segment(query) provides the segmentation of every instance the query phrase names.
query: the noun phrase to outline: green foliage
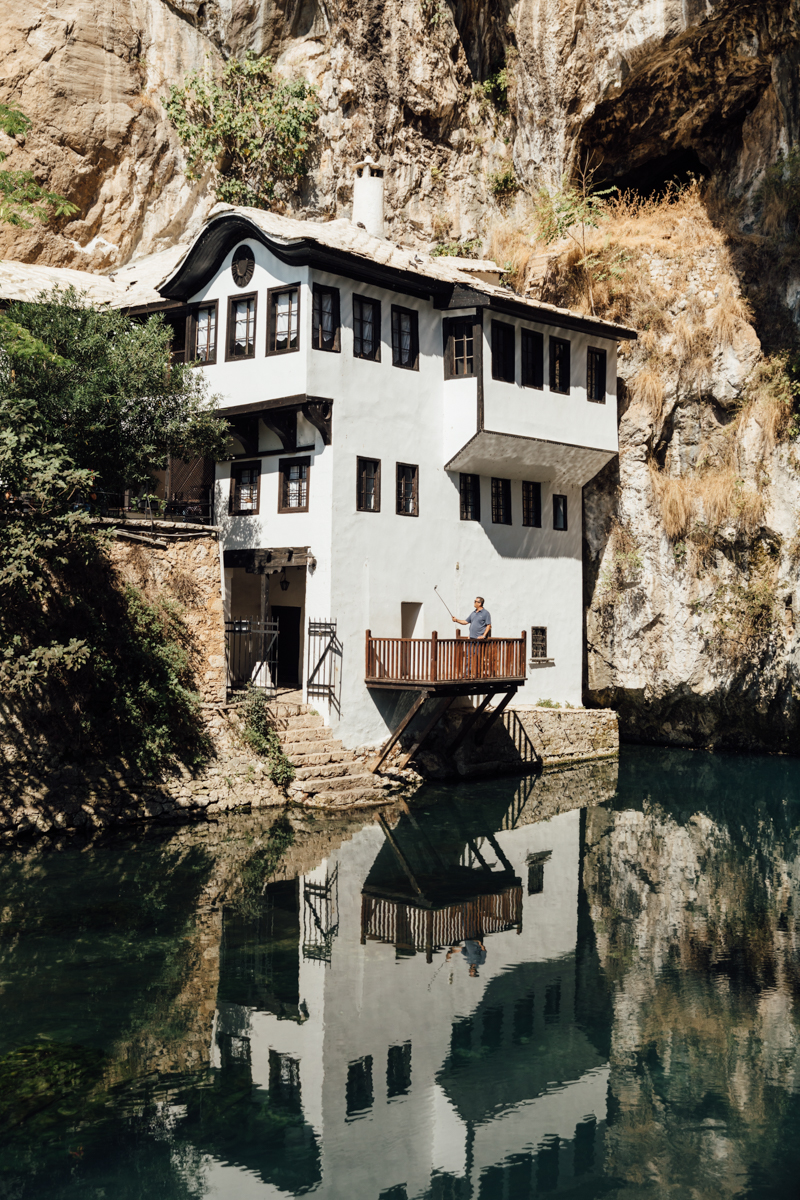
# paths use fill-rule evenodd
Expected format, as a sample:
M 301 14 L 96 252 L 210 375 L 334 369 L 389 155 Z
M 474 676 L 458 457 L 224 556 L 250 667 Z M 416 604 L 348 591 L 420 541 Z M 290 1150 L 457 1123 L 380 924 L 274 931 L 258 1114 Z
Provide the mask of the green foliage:
M 269 777 L 275 786 L 285 789 L 295 777 L 295 769 L 284 753 L 278 736 L 271 724 L 267 700 L 263 691 L 250 686 L 247 693 L 244 708 L 244 728 L 242 737 L 248 747 L 269 762 Z
M 576 265 L 585 275 L 591 310 L 595 312 L 593 283 L 611 277 L 617 278 L 622 275 L 628 256 L 621 252 L 610 256 L 602 251 L 588 252 L 586 243 L 587 229 L 596 229 L 607 217 L 606 199 L 618 189 L 612 188 L 592 190 L 592 170 L 583 168 L 572 183 L 566 173 L 562 178 L 561 187 L 552 193 L 541 187 L 536 200 L 536 222 L 538 238 L 549 244 L 563 238 L 570 238 L 580 250 L 581 257 Z
M 509 164 L 499 171 L 489 175 L 488 181 L 490 193 L 499 202 L 508 202 L 519 190 L 519 184 L 512 164 Z
M 448 15 L 449 11 L 446 0 L 420 0 L 420 9 L 429 26 L 435 29 Z
M 14 303 L 0 319 L 0 349 L 4 357 L 0 373 L 0 396 L 14 403 L 36 396 L 36 424 L 45 441 L 58 441 L 75 468 L 90 473 L 73 493 L 91 497 L 97 487 L 109 493 L 148 484 L 154 470 L 164 466 L 168 452 L 182 458 L 221 453 L 225 439 L 225 422 L 214 413 L 202 374 L 183 364 L 169 364 L 170 330 L 159 314 L 139 323 L 117 311 L 96 311 L 73 289 L 43 294 L 36 303 Z
M 536 701 L 536 706 L 553 709 L 560 709 L 561 705 L 559 702 L 555 702 L 548 698 L 541 698 Z
M 510 74 L 507 67 L 503 66 L 490 75 L 484 82 L 475 85 L 475 92 L 491 104 L 499 112 L 504 115 L 508 113 L 508 92 L 510 81 Z
M 779 236 L 785 235 L 787 231 L 796 234 L 800 231 L 800 146 L 793 146 L 786 155 L 780 154 L 776 162 L 767 168 L 756 198 L 761 207 L 762 221 L 767 232 Z
M 26 228 L 30 227 L 30 220 L 48 221 L 52 216 L 68 216 L 78 211 L 77 206 L 59 194 L 47 190 L 37 183 L 31 171 L 0 170 L 0 222 Z M 32 123 L 21 111 L 0 104 L 0 129 L 11 137 L 24 136 Z M 8 155 L 0 151 L 0 162 L 4 162 Z
M 438 243 L 430 252 L 432 257 L 446 256 L 472 258 L 479 258 L 482 245 L 481 239 L 476 238 L 463 242 Z
M 165 105 L 167 114 L 188 154 L 187 178 L 198 179 L 209 167 L 214 171 L 216 196 L 221 202 L 267 208 L 275 201 L 277 188 L 294 189 L 308 172 L 308 160 L 320 106 L 315 88 L 302 80 L 284 80 L 274 76 L 272 59 L 247 51 L 243 60 L 231 58 L 224 65 L 220 79 L 213 79 L 208 71 L 189 74 L 182 88 L 172 85 Z
M 288 818 L 283 813 L 269 830 L 262 847 L 255 852 L 245 863 L 239 873 L 241 893 L 237 900 L 237 908 L 243 912 L 254 912 L 254 904 L 262 894 L 266 885 L 273 876 L 286 850 L 294 843 L 295 833 Z

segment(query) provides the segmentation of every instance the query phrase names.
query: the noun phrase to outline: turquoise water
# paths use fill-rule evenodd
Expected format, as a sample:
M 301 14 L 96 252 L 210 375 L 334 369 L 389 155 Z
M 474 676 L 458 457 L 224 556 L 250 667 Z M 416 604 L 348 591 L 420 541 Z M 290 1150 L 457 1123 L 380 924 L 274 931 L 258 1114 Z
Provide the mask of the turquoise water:
M 516 1200 L 523 1197 L 795 1197 L 800 1176 L 800 762 L 630 748 L 619 761 L 533 779 L 426 788 L 403 810 L 337 822 L 293 816 L 294 840 L 245 816 L 210 829 L 142 831 L 102 844 L 39 845 L 0 855 L 0 1199 L 256 1200 L 312 1194 L 345 1200 Z

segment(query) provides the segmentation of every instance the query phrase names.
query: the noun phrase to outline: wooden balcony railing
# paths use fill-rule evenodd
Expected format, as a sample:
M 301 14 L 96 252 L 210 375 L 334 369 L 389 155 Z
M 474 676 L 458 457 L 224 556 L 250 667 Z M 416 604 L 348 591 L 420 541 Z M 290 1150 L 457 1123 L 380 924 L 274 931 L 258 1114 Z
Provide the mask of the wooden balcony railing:
M 366 630 L 366 683 L 457 683 L 474 681 L 523 681 L 526 674 L 526 635 L 524 631 L 519 639 L 510 638 L 468 639 L 459 637 L 442 639 L 434 632 L 430 638 L 372 638 L 371 631 Z
M 522 886 L 510 886 L 497 894 L 485 895 L 438 910 L 416 908 L 412 902 L 402 903 L 386 898 L 362 895 L 361 943 L 372 940 L 427 953 L 429 962 L 433 952 L 467 939 L 482 939 L 485 935 L 522 927 Z

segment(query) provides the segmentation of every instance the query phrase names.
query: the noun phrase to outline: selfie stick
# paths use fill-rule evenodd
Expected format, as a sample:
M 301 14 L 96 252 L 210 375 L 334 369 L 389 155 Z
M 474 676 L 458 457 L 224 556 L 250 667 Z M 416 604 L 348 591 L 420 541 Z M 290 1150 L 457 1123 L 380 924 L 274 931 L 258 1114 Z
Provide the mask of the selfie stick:
M 452 619 L 453 615 L 449 607 L 438 592 L 438 585 L 435 585 L 434 590 L 441 601 L 444 605 Z

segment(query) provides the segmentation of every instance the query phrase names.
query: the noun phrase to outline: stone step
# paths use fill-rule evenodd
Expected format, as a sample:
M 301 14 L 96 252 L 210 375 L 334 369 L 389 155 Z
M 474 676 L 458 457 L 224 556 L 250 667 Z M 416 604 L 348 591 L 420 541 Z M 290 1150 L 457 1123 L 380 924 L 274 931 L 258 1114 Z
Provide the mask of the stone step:
M 310 714 L 310 706 L 298 703 L 288 703 L 276 701 L 267 702 L 269 711 L 273 719 L 304 715 Z
M 308 728 L 277 730 L 281 744 L 285 747 L 292 744 L 316 741 L 332 741 L 331 729 L 324 727 L 317 728 Z M 337 747 L 342 743 L 338 742 Z
M 296 780 L 335 778 L 345 776 L 364 775 L 364 764 L 344 759 L 342 761 L 323 764 L 318 764 L 296 767 L 295 776 Z
M 328 750 L 318 743 L 309 743 L 308 745 L 314 748 L 315 752 L 307 754 L 303 753 L 291 753 L 290 759 L 293 765 L 298 768 L 321 766 L 331 763 L 352 762 L 353 758 L 351 752 L 342 749 Z
M 373 802 L 390 802 L 386 792 L 374 787 L 372 788 L 358 788 L 348 792 L 336 792 L 332 791 L 318 792 L 308 796 L 304 802 L 307 807 L 314 807 L 331 806 L 339 808 L 355 807 L 360 804 L 365 804 Z
M 355 788 L 370 787 L 375 788 L 380 786 L 374 776 L 363 772 L 362 767 L 362 773 L 357 775 L 347 775 L 338 777 L 308 778 L 296 781 L 290 785 L 291 791 L 309 794 L 323 791 L 332 792 L 350 791 Z
M 323 719 L 317 714 L 301 714 L 285 717 L 280 717 L 275 719 L 274 726 L 278 733 L 302 729 L 323 728 Z

